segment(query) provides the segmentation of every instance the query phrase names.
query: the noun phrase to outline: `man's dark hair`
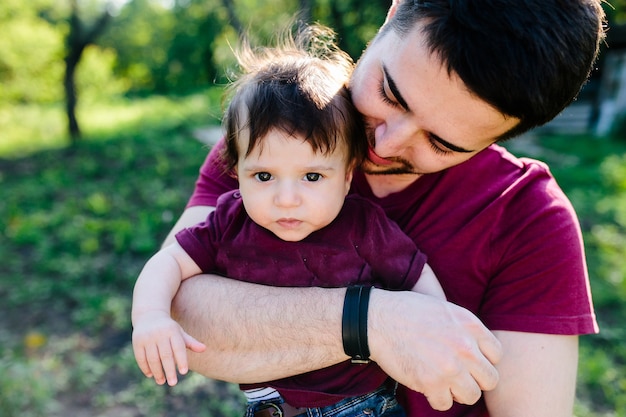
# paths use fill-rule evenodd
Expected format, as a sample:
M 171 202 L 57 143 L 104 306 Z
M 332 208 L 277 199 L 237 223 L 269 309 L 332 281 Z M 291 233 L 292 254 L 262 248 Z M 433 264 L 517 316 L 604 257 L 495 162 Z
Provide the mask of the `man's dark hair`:
M 436 54 L 450 73 L 456 73 L 473 93 L 506 115 L 520 118 L 519 124 L 498 139 L 505 140 L 551 120 L 573 101 L 588 78 L 598 53 L 600 43 L 604 37 L 605 16 L 599 0 L 406 0 L 399 4 L 395 14 L 381 31 L 381 35 L 390 29 L 401 35 L 409 32 L 419 23 L 431 52 Z
M 347 166 L 353 168 L 361 163 L 366 153 L 366 143 L 362 118 L 351 102 L 346 85 L 353 68 L 353 61 L 334 44 L 334 34 L 330 29 L 317 25 L 300 26 L 295 35 L 285 31 L 277 46 L 253 49 L 245 41 L 237 56 L 243 73 L 230 87 L 232 98 L 224 116 L 225 138 L 226 145 L 222 156 L 227 170 L 232 170 L 237 163 L 239 155 L 238 146 L 240 135 L 246 135 L 249 139 L 246 156 L 257 146 L 262 146 L 262 140 L 272 129 L 278 129 L 289 135 L 301 136 L 304 141 L 310 144 L 314 151 L 330 155 L 339 145 L 345 149 Z

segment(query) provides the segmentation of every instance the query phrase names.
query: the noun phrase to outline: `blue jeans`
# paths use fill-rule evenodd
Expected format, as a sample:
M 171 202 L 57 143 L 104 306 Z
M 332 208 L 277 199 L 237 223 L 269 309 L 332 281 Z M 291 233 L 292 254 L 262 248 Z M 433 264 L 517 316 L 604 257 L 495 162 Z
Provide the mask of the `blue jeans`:
M 359 396 L 346 398 L 330 406 L 315 408 L 306 408 L 306 413 L 301 416 L 308 417 L 405 417 L 406 415 L 403 409 L 398 403 L 395 396 L 395 388 L 391 388 L 383 386 L 372 392 Z M 254 417 L 255 411 L 269 403 L 281 404 L 285 401 L 280 397 L 272 400 L 249 403 L 246 410 L 245 417 Z

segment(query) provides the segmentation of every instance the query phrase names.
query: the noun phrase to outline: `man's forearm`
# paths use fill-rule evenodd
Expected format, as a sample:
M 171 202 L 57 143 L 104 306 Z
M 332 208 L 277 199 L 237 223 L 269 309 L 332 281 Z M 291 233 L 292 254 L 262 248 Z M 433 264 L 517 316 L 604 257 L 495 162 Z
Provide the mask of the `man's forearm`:
M 208 346 L 203 354 L 189 353 L 190 369 L 215 379 L 245 383 L 262 382 L 295 375 L 329 366 L 348 359 L 343 350 L 341 324 L 345 289 L 268 287 L 207 275 L 186 279 L 175 299 L 172 313 L 186 331 Z M 481 397 L 481 390 L 493 390 L 498 380 L 498 374 L 493 364 L 498 362 L 502 354 L 501 346 L 497 338 L 469 311 L 448 302 L 411 291 L 387 291 L 376 289 L 371 292 L 368 316 L 368 342 L 372 358 L 393 378 L 410 389 L 424 393 L 433 409 L 447 410 L 454 401 L 471 405 Z
M 186 331 L 207 345 L 207 350 L 200 354 L 190 352 L 189 356 L 191 369 L 211 378 L 241 383 L 263 382 L 323 368 L 346 360 L 341 341 L 341 318 L 345 289 L 297 288 L 270 287 L 213 276 L 204 275 L 185 280 L 173 302 L 172 314 Z

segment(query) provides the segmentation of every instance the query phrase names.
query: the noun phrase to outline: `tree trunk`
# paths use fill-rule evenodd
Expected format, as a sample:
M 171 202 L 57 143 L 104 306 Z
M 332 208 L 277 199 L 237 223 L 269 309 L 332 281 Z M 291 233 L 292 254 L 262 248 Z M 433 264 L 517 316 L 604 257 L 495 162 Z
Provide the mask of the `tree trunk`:
M 77 102 L 75 80 L 75 71 L 80 57 L 70 51 L 70 52 L 65 59 L 65 66 L 64 85 L 66 101 L 66 111 L 68 122 L 68 131 L 72 145 L 75 144 L 80 138 L 81 134 L 76 115 L 76 106 Z
M 243 26 L 236 13 L 234 5 L 232 0 L 223 0 L 222 3 L 226 9 L 230 23 L 237 32 L 239 36 L 244 36 L 244 31 Z
M 80 19 L 76 0 L 71 0 L 71 4 L 70 29 L 67 38 L 67 53 L 65 59 L 65 64 L 64 87 L 66 102 L 66 111 L 68 122 L 68 131 L 72 145 L 74 144 L 81 138 L 81 132 L 76 115 L 76 109 L 78 98 L 76 88 L 75 76 L 77 68 L 85 48 L 90 44 L 94 43 L 95 39 L 102 33 L 108 24 L 111 17 L 107 10 L 99 17 L 89 30 L 85 30 L 84 26 Z

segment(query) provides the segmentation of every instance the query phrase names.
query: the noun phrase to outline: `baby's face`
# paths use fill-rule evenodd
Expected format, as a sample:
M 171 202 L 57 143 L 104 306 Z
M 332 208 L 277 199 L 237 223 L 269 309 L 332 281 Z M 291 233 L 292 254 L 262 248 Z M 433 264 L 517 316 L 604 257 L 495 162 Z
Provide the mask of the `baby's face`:
M 353 175 L 347 169 L 344 151 L 340 146 L 333 154 L 325 155 L 314 152 L 310 144 L 298 137 L 290 136 L 280 130 L 274 129 L 269 132 L 249 155 L 245 157 L 245 150 L 248 146 L 247 139 L 243 139 L 239 145 L 239 160 L 236 168 L 240 190 L 245 208 L 251 219 L 285 241 L 300 241 L 311 233 L 324 227 L 333 221 L 341 209 Z

